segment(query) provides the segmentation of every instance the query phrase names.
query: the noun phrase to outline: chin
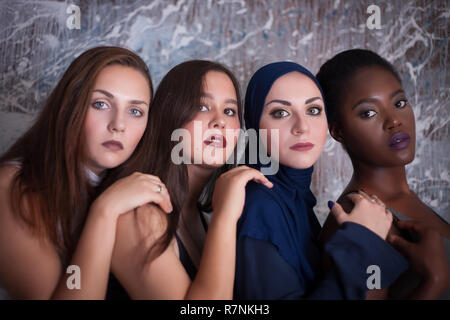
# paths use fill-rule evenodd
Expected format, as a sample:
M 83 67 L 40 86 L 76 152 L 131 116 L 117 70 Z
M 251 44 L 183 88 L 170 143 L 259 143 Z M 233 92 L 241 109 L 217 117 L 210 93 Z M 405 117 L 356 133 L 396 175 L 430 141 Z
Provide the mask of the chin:
M 280 158 L 280 163 L 286 166 L 296 169 L 306 169 L 310 167 L 314 164 L 314 161 L 305 161 L 304 159 L 295 161 L 295 159 L 291 159 L 288 161 L 284 161 L 281 159 Z
M 126 161 L 126 159 L 104 159 L 104 161 L 100 161 L 98 162 L 100 166 L 106 169 L 111 169 L 117 167 Z
M 202 164 L 202 165 L 213 168 L 218 168 L 223 166 L 226 162 L 227 161 L 222 158 L 218 159 L 212 158 L 213 159 L 209 158 L 207 159 L 203 159 Z

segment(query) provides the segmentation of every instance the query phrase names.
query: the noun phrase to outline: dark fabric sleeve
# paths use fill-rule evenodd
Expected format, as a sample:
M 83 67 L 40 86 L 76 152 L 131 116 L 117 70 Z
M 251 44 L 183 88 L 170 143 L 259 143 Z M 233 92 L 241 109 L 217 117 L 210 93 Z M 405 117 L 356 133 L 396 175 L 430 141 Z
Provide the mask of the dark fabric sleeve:
M 361 225 L 350 222 L 346 222 L 341 227 L 330 239 L 325 245 L 325 250 L 330 256 L 333 262 L 334 266 L 331 273 L 335 275 L 336 284 L 341 290 L 341 296 L 335 298 L 354 299 L 364 299 L 367 289 L 367 281 L 373 272 L 368 271 L 368 266 L 377 266 L 380 271 L 381 288 L 385 288 L 389 286 L 403 273 L 410 267 L 407 260 L 397 251 L 384 240 L 374 233 Z M 322 297 L 321 291 L 322 283 L 310 297 Z M 324 280 L 332 276 L 327 273 L 324 278 Z
M 334 267 L 318 279 L 315 286 L 307 293 L 303 281 L 294 270 L 281 256 L 274 245 L 267 241 L 253 239 L 248 237 L 242 237 L 238 243 L 235 288 L 235 299 L 324 299 L 328 300 L 335 299 L 365 299 L 367 289 L 367 280 L 371 274 L 367 274 L 367 267 L 371 265 L 378 265 L 381 271 L 381 288 L 388 287 L 395 279 L 408 268 L 408 264 L 402 256 L 381 238 L 366 228 L 354 223 L 345 223 L 326 244 L 325 249 L 331 257 L 334 263 Z

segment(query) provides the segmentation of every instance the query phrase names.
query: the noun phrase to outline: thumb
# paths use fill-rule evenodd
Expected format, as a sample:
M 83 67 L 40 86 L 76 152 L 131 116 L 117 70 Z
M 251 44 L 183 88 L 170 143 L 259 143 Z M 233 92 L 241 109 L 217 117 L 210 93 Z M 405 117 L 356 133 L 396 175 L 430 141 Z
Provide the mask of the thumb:
M 348 216 L 339 203 L 335 203 L 329 200 L 328 205 L 331 211 L 331 213 L 334 217 L 339 225 L 340 225 L 348 220 Z
M 387 238 L 388 243 L 389 243 L 396 249 L 402 253 L 407 257 L 411 257 L 411 253 L 414 249 L 413 246 L 414 245 L 401 237 L 396 235 L 389 235 Z

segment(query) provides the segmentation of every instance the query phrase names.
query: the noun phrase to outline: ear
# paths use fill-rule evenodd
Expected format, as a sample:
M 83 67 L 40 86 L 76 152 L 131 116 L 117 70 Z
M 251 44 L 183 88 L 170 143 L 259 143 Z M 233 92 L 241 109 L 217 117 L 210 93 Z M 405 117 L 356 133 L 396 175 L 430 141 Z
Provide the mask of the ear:
M 342 133 L 337 123 L 335 122 L 332 124 L 331 124 L 329 128 L 330 134 L 334 139 L 342 144 L 344 143 L 344 139 L 343 138 Z

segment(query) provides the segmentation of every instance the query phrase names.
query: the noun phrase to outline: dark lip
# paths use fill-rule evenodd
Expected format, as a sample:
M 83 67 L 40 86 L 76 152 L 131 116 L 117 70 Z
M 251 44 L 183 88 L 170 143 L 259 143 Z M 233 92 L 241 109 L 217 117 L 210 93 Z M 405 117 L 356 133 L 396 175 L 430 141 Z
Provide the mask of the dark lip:
M 389 146 L 391 149 L 400 150 L 406 148 L 410 143 L 410 141 L 411 139 L 409 134 L 402 132 L 398 132 L 400 133 L 395 134 L 390 138 L 389 142 Z
M 103 143 L 101 144 L 106 147 L 107 144 L 112 144 L 118 146 L 122 151 L 124 148 L 121 142 L 113 140 L 108 140 L 110 141 L 106 141 Z
M 222 146 L 219 147 L 225 148 L 227 143 L 225 136 L 221 135 L 212 135 L 209 137 L 203 142 L 207 145 L 209 145 L 213 143 L 213 140 L 221 140 L 222 142 Z M 220 139 L 216 139 L 217 136 Z
M 310 148 L 314 147 L 314 144 L 307 142 L 303 143 L 301 142 L 291 146 L 290 149 L 308 149 L 306 148 L 312 149 Z

